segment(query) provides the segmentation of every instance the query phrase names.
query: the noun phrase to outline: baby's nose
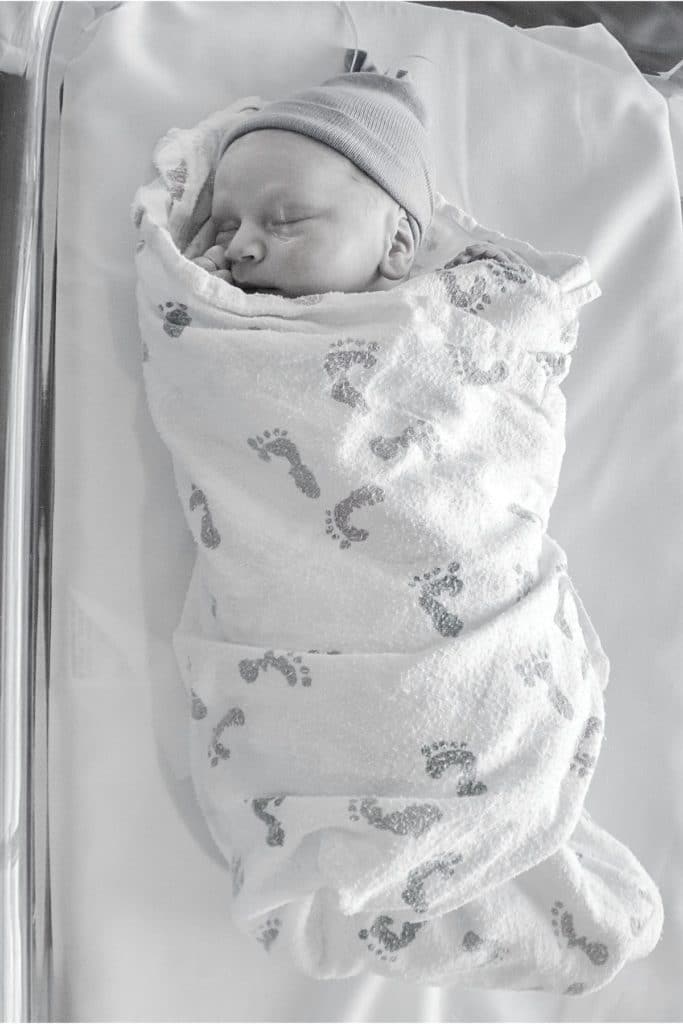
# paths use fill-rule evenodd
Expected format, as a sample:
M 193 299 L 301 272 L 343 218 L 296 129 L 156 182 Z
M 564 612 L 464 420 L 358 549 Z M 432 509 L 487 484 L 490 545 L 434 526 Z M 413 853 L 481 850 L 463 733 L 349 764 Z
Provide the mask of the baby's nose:
M 260 261 L 265 256 L 265 246 L 256 232 L 248 229 L 243 224 L 233 237 L 225 251 L 226 259 L 229 263 L 251 261 Z

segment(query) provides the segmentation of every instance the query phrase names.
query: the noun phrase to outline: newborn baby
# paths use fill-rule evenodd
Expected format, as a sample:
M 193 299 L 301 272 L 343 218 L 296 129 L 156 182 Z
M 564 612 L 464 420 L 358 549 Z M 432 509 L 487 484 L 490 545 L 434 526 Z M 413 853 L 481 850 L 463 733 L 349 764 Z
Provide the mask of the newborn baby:
M 269 104 L 226 140 L 215 178 L 211 215 L 186 254 L 194 263 L 247 292 L 264 292 L 292 298 L 325 292 L 370 292 L 390 289 L 409 278 L 416 250 L 433 214 L 432 169 L 425 108 L 410 81 L 368 72 L 344 74 L 288 100 Z M 500 249 L 481 246 L 465 250 L 455 262 L 503 254 Z
M 344 979 L 365 970 L 418 983 L 582 993 L 604 986 L 626 961 L 651 951 L 661 931 L 662 909 L 657 889 L 630 852 L 581 813 L 602 740 L 609 663 L 568 575 L 565 554 L 546 532 L 565 447 L 565 402 L 560 388 L 576 343 L 578 309 L 600 293 L 584 260 L 515 243 L 531 267 L 508 266 L 508 259 L 452 270 L 455 263 L 501 255 L 474 220 L 434 191 L 424 108 L 407 80 L 356 71 L 256 111 L 241 101 L 192 129 L 168 133 L 154 156 L 160 176 L 136 196 L 138 298 L 145 386 L 154 422 L 172 457 L 178 496 L 196 547 L 195 563 L 173 645 L 188 699 L 192 777 L 203 815 L 233 877 L 218 880 L 217 897 L 239 928 L 279 959 L 316 979 Z M 416 258 L 431 222 L 424 262 Z

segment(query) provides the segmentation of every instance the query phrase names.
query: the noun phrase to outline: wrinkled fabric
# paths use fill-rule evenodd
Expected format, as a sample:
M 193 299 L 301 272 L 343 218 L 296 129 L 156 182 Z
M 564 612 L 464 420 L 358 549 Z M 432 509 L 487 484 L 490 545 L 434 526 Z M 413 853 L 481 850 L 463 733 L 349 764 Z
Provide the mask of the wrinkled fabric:
M 247 295 L 190 263 L 181 253 L 205 216 L 222 132 L 259 101 L 253 96 L 188 131 L 169 133 L 154 154 L 160 178 L 136 194 L 138 298 L 145 382 L 152 419 L 172 454 L 178 492 L 198 555 L 173 648 L 188 692 L 193 779 L 206 821 L 233 874 L 233 918 L 240 928 L 314 978 L 343 978 L 365 970 L 425 983 L 582 993 L 603 987 L 627 961 L 651 952 L 662 929 L 661 901 L 655 886 L 629 851 L 591 821 L 582 808 L 602 742 L 608 661 L 569 576 L 563 551 L 545 532 L 564 453 L 565 402 L 560 388 L 577 342 L 578 309 L 600 293 L 584 260 L 515 243 L 526 265 L 502 257 L 458 266 L 452 260 L 464 241 L 503 240 L 439 196 L 436 215 L 411 279 L 389 292 L 306 296 Z

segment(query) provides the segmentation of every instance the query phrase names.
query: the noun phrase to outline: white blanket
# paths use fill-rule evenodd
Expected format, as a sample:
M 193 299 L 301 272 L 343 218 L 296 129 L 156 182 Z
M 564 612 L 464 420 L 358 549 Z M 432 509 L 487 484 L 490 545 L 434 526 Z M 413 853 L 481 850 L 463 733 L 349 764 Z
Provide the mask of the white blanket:
M 564 451 L 564 380 L 577 341 L 577 309 L 600 293 L 584 261 L 515 243 L 528 268 L 501 259 L 448 268 L 449 260 L 472 240 L 503 240 L 438 196 L 436 215 L 410 280 L 388 292 L 287 298 L 246 294 L 196 268 L 182 253 L 206 215 L 221 135 L 258 100 L 252 96 L 189 131 L 170 132 L 154 154 L 159 178 L 136 195 L 138 298 L 145 383 L 154 424 L 172 454 L 178 493 L 197 544 L 196 562 L 174 645 L 189 697 L 193 773 L 197 795 L 214 837 L 232 870 L 230 911 L 237 925 L 313 978 L 342 978 L 365 970 L 431 984 L 585 993 L 603 987 L 627 961 L 650 953 L 660 936 L 664 914 L 657 889 L 631 852 L 592 822 L 582 808 L 602 741 L 608 662 L 569 577 L 563 550 L 545 533 Z

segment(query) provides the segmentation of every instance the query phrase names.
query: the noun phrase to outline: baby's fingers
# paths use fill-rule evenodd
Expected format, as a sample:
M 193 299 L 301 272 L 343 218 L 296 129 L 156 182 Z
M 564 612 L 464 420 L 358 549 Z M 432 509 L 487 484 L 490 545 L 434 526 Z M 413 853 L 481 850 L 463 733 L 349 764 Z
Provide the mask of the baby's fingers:
M 492 252 L 491 247 L 480 244 L 476 244 L 466 248 L 452 259 L 449 264 L 451 266 L 464 264 L 479 259 L 484 258 Z

